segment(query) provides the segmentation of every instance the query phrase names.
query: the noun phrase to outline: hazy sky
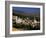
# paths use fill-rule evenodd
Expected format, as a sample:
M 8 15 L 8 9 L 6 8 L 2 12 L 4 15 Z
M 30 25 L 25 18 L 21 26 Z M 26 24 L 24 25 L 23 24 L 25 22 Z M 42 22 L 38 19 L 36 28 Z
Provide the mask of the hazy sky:
M 13 7 L 13 10 L 16 11 L 16 10 L 21 11 L 25 13 L 40 13 L 40 8 L 33 8 L 29 7 L 31 8 L 27 7 Z

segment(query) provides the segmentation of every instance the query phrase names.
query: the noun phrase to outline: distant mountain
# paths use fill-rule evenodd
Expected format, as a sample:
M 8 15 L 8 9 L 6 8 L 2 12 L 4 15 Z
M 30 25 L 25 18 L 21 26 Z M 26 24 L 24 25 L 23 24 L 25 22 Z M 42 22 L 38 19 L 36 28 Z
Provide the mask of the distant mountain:
M 40 16 L 40 13 L 37 12 L 36 14 L 36 12 L 26 13 L 23 11 L 17 10 L 13 10 L 13 12 L 15 15 L 19 15 L 28 16 Z

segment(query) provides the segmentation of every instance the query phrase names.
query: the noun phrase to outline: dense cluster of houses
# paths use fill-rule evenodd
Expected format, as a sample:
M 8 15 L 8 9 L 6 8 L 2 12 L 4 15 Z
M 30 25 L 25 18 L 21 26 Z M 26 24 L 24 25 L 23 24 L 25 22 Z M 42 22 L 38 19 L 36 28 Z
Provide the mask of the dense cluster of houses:
M 25 19 L 23 19 L 17 16 L 13 16 L 13 23 L 22 24 L 27 25 L 31 25 L 33 27 L 37 26 L 40 22 L 38 21 L 34 18 L 34 20 L 30 20 L 28 17 Z

